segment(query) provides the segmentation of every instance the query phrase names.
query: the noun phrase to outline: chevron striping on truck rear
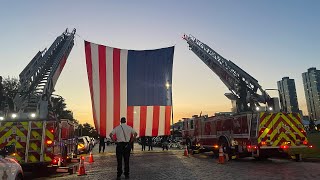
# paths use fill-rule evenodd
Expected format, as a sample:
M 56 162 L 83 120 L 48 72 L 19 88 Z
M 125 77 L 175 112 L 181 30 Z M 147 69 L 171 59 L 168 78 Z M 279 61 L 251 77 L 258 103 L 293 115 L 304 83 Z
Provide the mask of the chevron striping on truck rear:
M 263 112 L 261 113 L 260 114 L 260 122 L 261 122 L 259 126 L 260 130 L 259 131 L 258 143 L 269 140 L 271 142 L 273 142 L 271 146 L 280 146 L 284 144 L 282 143 L 290 142 L 290 146 L 297 146 L 296 142 L 301 139 L 307 138 L 305 134 L 303 134 L 304 130 L 299 130 L 299 126 L 302 127 L 302 126 L 301 122 L 296 118 L 300 118 L 300 114 L 296 116 L 290 113 L 289 114 L 283 113 L 271 113 L 267 115 L 266 116 L 267 112 Z

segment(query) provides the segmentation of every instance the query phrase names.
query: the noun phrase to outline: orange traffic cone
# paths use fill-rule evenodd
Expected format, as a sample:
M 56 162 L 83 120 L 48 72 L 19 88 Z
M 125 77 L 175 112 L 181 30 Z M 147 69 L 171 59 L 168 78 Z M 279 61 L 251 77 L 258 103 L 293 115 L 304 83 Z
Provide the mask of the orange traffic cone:
M 85 171 L 84 162 L 84 158 L 82 155 L 80 158 L 79 170 L 78 171 L 78 176 L 86 175 Z
M 89 163 L 95 162 L 94 161 L 93 156 L 91 151 L 90 153 L 89 159 Z
M 220 146 L 219 151 L 219 159 L 218 163 L 220 164 L 224 164 L 225 163 L 224 154 L 222 146 Z
M 189 156 L 187 146 L 186 147 L 184 151 L 184 156 Z

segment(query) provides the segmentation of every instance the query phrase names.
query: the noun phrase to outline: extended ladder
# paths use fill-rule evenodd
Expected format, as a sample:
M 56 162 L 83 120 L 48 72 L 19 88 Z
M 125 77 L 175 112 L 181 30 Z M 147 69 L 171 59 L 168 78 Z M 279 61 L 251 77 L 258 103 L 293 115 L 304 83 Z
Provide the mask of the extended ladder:
M 21 85 L 20 86 L 17 94 L 14 99 L 15 106 L 17 111 L 22 112 L 37 112 L 39 109 L 39 103 L 42 101 L 49 101 L 55 85 L 65 63 L 67 58 L 69 55 L 74 44 L 74 37 L 76 30 L 74 29 L 71 33 L 67 30 L 60 35 L 53 43 L 48 50 L 45 50 L 38 52 L 28 65 L 24 69 L 19 76 Z M 47 109 L 43 111 L 47 113 Z
M 186 40 L 189 45 L 189 49 L 195 53 L 215 74 L 217 74 L 222 81 L 228 88 L 232 94 L 226 93 L 225 95 L 231 100 L 239 100 L 243 102 L 240 102 L 244 104 L 253 103 L 251 104 L 265 103 L 271 98 L 262 88 L 259 84 L 258 81 L 243 70 L 231 61 L 227 60 L 215 51 L 205 44 L 191 35 L 184 35 L 182 39 Z M 258 89 L 260 92 L 260 94 L 257 93 Z

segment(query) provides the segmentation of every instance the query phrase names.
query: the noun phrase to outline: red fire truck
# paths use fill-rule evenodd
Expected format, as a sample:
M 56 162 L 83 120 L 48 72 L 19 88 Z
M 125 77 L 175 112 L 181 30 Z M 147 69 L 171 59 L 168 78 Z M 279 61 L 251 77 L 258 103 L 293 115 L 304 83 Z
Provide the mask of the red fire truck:
M 301 122 L 301 115 L 297 112 L 290 112 L 284 107 L 280 108 L 279 99 L 270 97 L 266 91 L 259 85 L 258 81 L 251 76 L 231 61 L 224 58 L 205 44 L 191 35 L 184 35 L 183 39 L 187 41 L 190 50 L 194 52 L 222 81 L 231 92 L 224 95 L 231 100 L 233 106 L 231 112 L 223 113 L 218 113 L 214 116 L 194 116 L 183 121 L 183 137 L 191 140 L 195 149 L 206 151 L 212 151 L 218 154 L 218 148 L 222 146 L 226 154 L 238 157 L 252 156 L 258 158 L 265 158 L 285 154 L 286 150 L 290 148 L 308 148 L 308 142 L 304 128 Z M 280 101 L 283 105 L 285 100 L 280 94 Z M 301 156 L 296 155 L 298 160 Z M 279 91 L 279 94 L 284 93 Z
M 246 157 L 251 156 L 257 158 L 265 158 L 282 155 L 290 148 L 308 148 L 308 142 L 304 128 L 301 122 L 300 114 L 294 113 L 287 113 L 259 112 L 254 113 L 242 113 L 235 115 L 224 113 L 209 117 L 205 116 L 193 116 L 192 118 L 183 120 L 183 129 L 182 133 L 184 138 L 190 138 L 192 142 L 192 146 L 194 150 L 205 151 L 212 151 L 216 154 L 218 154 L 218 149 L 221 145 L 225 152 L 231 156 L 242 157 Z
M 59 35 L 48 50 L 39 51 L 19 75 L 20 84 L 18 88 L 16 96 L 9 101 L 0 102 L 0 149 L 5 148 L 5 146 L 14 145 L 16 150 L 13 155 L 25 170 L 33 169 L 39 167 L 45 167 L 63 164 L 69 159 L 77 147 L 77 140 L 74 136 L 74 122 L 59 118 L 54 112 L 51 100 L 52 93 L 54 92 L 54 87 L 72 49 L 74 42 L 75 29 L 71 32 L 66 31 Z M 9 100 L 9 97 L 4 98 Z
M 62 164 L 66 163 L 68 159 L 72 158 L 71 154 L 73 153 L 75 147 L 76 141 L 74 137 L 74 130 L 70 131 L 71 127 L 74 128 L 74 125 L 69 123 L 65 120 L 60 121 L 54 120 L 6 120 L 0 122 L 0 149 L 2 149 L 6 146 L 13 145 L 15 146 L 16 152 L 12 156 L 20 163 L 24 170 L 31 170 L 38 167 L 46 167 L 50 165 L 58 165 L 59 157 Z M 66 126 L 67 123 L 70 126 Z M 67 134 L 63 134 L 67 132 Z

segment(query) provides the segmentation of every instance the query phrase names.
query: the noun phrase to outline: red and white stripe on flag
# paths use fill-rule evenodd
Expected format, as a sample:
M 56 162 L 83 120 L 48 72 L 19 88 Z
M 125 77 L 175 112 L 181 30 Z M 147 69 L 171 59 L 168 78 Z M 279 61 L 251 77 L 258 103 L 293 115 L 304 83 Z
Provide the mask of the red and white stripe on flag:
M 170 134 L 170 130 L 171 110 L 171 106 L 128 106 L 127 111 L 127 124 L 132 127 L 136 130 L 139 136 L 149 136 L 168 135 Z
M 139 136 L 148 136 L 169 135 L 170 133 L 171 112 L 172 106 L 127 106 L 127 66 L 128 50 L 114 48 L 96 44 L 85 41 L 85 48 L 87 71 L 91 97 L 94 123 L 95 127 L 100 135 L 104 136 L 108 136 L 112 129 L 120 124 L 120 117 L 127 117 L 127 124 L 133 127 L 137 132 Z

